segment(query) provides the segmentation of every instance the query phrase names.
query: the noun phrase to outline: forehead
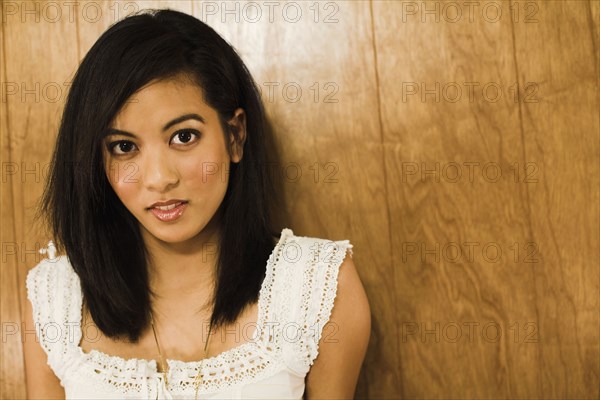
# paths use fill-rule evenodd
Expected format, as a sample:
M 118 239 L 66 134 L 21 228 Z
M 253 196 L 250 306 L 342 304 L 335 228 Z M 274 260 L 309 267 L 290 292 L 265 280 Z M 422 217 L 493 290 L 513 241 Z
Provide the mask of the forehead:
M 201 87 L 185 78 L 179 77 L 153 81 L 141 88 L 128 99 L 116 115 L 111 126 L 117 129 L 145 130 L 151 127 L 162 126 L 167 122 L 181 115 L 193 113 L 199 114 L 207 121 L 216 117 L 216 112 L 204 101 Z

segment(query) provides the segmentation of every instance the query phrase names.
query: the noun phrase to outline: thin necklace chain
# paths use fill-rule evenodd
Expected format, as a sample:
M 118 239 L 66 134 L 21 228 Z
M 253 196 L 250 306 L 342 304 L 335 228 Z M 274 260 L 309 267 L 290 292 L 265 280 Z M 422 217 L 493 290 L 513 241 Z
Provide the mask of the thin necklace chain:
M 168 392 L 168 387 L 169 385 L 167 377 L 168 373 L 165 361 L 163 357 L 157 336 L 153 318 L 152 314 L 151 312 L 150 316 L 154 337 L 158 350 L 161 361 L 161 366 L 162 372 L 164 379 L 165 384 L 165 388 Z M 202 367 L 207 356 L 207 352 L 208 342 L 212 329 L 212 324 L 211 324 L 205 343 L 204 350 L 204 354 L 203 358 L 200 362 L 199 372 L 196 376 L 194 381 L 195 391 L 195 399 L 198 399 L 198 393 L 199 387 L 202 381 Z

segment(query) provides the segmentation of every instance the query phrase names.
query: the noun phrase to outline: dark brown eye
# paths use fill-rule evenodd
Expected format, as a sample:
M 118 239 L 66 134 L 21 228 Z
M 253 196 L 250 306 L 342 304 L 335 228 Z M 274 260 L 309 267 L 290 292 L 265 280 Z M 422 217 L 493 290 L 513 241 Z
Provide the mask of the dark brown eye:
M 196 131 L 192 130 L 182 130 L 177 132 L 173 135 L 172 140 L 176 140 L 175 144 L 187 144 L 197 140 L 197 139 L 199 135 Z
M 109 150 L 114 154 L 115 154 L 119 155 L 128 153 L 132 151 L 135 147 L 133 143 L 129 141 L 122 140 L 120 141 L 116 141 L 109 144 Z

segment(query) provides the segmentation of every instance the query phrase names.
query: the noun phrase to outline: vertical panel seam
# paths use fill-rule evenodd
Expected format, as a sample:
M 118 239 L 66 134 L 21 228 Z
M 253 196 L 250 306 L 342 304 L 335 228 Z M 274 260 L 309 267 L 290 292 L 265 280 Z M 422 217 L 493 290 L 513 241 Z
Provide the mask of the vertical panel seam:
M 588 0 L 587 5 L 586 11 L 589 28 L 591 36 L 591 41 L 593 53 L 594 61 L 594 68 L 595 76 L 598 77 L 598 70 L 599 66 L 598 64 L 599 60 L 597 56 L 598 52 L 597 51 L 596 32 L 594 26 L 593 17 L 591 7 L 591 0 Z M 600 98 L 600 94 L 596 90 L 597 98 Z M 596 85 L 598 82 L 598 78 L 596 78 Z
M 5 115 L 7 156 L 8 158 L 7 162 L 12 163 L 12 144 L 10 132 L 10 122 L 8 102 L 8 96 L 5 101 L 0 106 L 4 109 Z M 14 198 L 14 179 L 12 179 L 9 185 L 3 185 L 4 189 L 8 191 L 8 196 L 5 194 L 10 199 L 11 211 L 13 224 L 11 228 L 13 236 L 13 240 L 17 240 L 16 215 L 16 210 Z M 6 38 L 7 34 L 6 26 L 9 25 L 4 23 L 0 25 L 2 45 L 2 75 L 0 78 L 3 82 L 7 82 L 7 69 L 8 65 L 6 61 L 7 47 L 7 42 Z M 20 296 L 21 290 L 20 270 L 17 256 L 13 265 L 15 272 L 14 276 L 17 281 L 12 283 L 17 287 L 18 314 L 21 319 L 24 312 L 24 304 L 21 300 L 24 298 Z M 2 381 L 7 380 L 7 375 L 3 370 L 2 375 Z M 1 393 L 7 393 L 10 389 L 3 387 Z M 0 316 L 4 306 L 0 303 Z M 21 345 L 20 351 L 23 357 L 23 345 Z M 1 278 L 3 274 L 0 272 L 0 286 L 2 285 Z M 0 302 L 1 303 L 4 296 L 0 296 Z M 2 207 L 7 207 L 7 204 L 1 204 Z M 13 394 L 19 389 L 13 389 Z M 3 196 L 0 193 L 0 200 Z M 1 145 L 0 152 L 2 152 Z M 0 134 L 0 137 L 4 136 Z M 21 385 L 21 391 L 23 390 Z
M 388 224 L 388 234 L 389 256 L 392 279 L 394 283 L 394 289 L 392 292 L 394 315 L 397 316 L 398 314 L 396 309 L 397 305 L 395 287 L 395 269 L 393 265 L 393 254 L 391 220 L 386 164 L 385 138 L 383 130 L 383 121 L 381 103 L 380 83 L 375 26 L 373 4 L 373 0 L 369 0 L 371 37 L 373 53 L 375 81 L 376 87 L 378 119 L 382 157 L 382 165 L 384 181 L 384 192 Z M 396 381 L 399 386 L 397 389 L 399 394 L 401 393 L 402 381 L 400 371 L 396 370 L 394 374 Z M 396 361 L 400 370 L 401 362 L 399 352 L 396 352 Z M 394 319 L 394 325 L 397 331 L 397 325 Z M 396 340 L 398 332 L 396 332 Z
M 520 79 L 518 61 L 516 47 L 516 41 L 515 24 L 513 18 L 510 18 L 511 24 L 512 49 L 514 65 L 514 72 L 516 77 L 517 91 L 517 98 L 519 127 L 521 140 L 522 152 L 522 158 L 525 165 L 527 158 L 526 153 L 523 120 L 522 106 L 520 98 Z M 526 204 L 528 240 L 533 241 L 533 231 L 531 221 L 531 208 L 529 188 L 525 185 Z M 536 315 L 536 325 L 539 320 L 538 297 L 536 280 L 536 274 L 534 269 L 533 274 L 535 311 Z M 542 391 L 541 396 L 543 399 L 543 386 L 540 375 L 538 374 L 537 379 L 538 391 Z M 538 349 L 538 365 L 541 365 L 542 361 L 542 350 Z M 514 5 L 513 4 L 514 0 L 510 0 L 510 9 L 513 9 Z
M 79 65 L 81 61 L 81 52 L 80 35 L 79 16 L 79 14 L 77 14 L 75 20 L 76 24 L 75 25 L 76 29 L 76 33 L 77 53 L 77 65 Z M 71 84 L 73 83 L 71 80 Z M 78 69 L 78 68 L 79 67 L 75 68 Z
M 12 163 L 12 145 L 10 131 L 10 122 L 8 102 L 8 96 L 2 106 L 6 114 L 5 118 L 6 132 L 6 141 L 8 159 L 7 162 Z M 3 67 L 2 80 L 6 83 L 8 78 L 7 73 L 7 66 L 6 57 L 7 51 L 6 47 L 7 43 L 6 38 L 7 33 L 6 28 L 7 24 L 1 24 L 0 28 L 2 32 L 2 61 Z M 9 185 L 4 185 L 5 190 L 8 189 L 11 207 L 11 213 L 13 217 L 13 224 L 12 229 L 13 233 L 13 237 L 16 241 L 17 236 L 16 225 L 14 222 L 16 221 L 16 210 L 14 202 L 14 181 L 12 178 Z M 19 273 L 18 263 L 15 263 L 16 269 L 16 276 L 18 281 Z M 7 207 L 4 203 L 2 206 Z

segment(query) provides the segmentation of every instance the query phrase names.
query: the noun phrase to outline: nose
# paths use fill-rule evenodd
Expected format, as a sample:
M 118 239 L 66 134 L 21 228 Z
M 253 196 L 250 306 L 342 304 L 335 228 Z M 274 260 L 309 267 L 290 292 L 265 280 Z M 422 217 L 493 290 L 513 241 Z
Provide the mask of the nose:
M 168 155 L 161 151 L 155 151 L 157 152 L 147 153 L 144 161 L 142 173 L 145 187 L 150 191 L 153 191 L 163 193 L 177 186 L 179 182 L 179 175 L 176 167 L 172 159 Z

